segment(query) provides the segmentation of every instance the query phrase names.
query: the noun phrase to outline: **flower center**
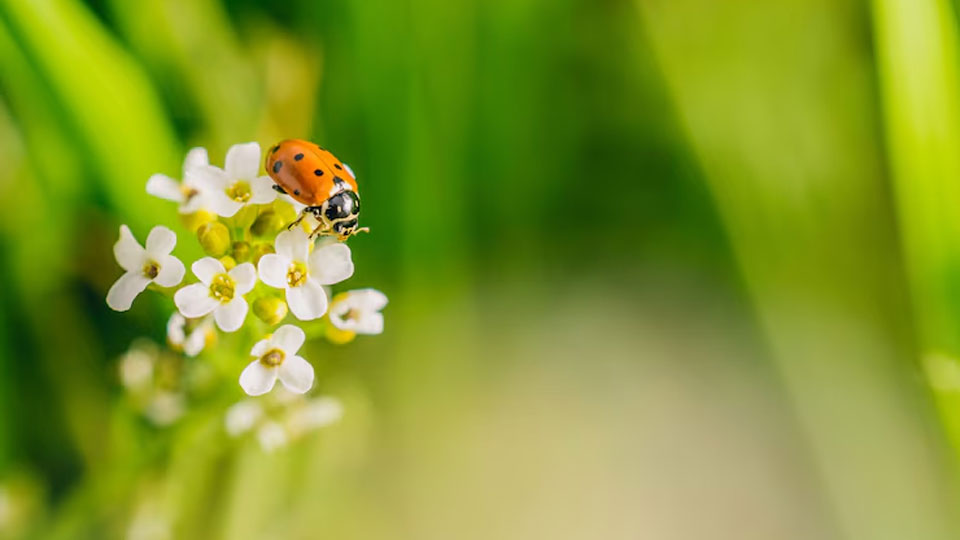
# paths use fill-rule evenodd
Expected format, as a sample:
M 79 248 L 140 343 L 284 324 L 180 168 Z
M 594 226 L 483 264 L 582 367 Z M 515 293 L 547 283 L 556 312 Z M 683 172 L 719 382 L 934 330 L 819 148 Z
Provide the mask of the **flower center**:
M 143 275 L 147 278 L 152 279 L 156 278 L 159 272 L 159 265 L 153 261 L 149 261 L 143 265 L 142 270 Z
M 234 298 L 234 290 L 235 284 L 233 279 L 228 274 L 218 274 L 212 280 L 209 288 L 210 292 L 210 296 L 216 299 L 222 303 L 228 303 Z
M 267 367 L 276 367 L 283 363 L 286 354 L 281 350 L 275 348 L 270 350 L 262 356 L 260 358 L 260 362 Z
M 344 320 L 351 320 L 355 321 L 359 320 L 361 316 L 361 312 L 356 309 L 350 309 L 343 317 Z
M 181 192 L 187 200 L 191 199 L 191 198 L 200 192 L 196 189 L 185 184 L 181 184 L 180 188 Z
M 287 282 L 289 287 L 297 287 L 303 285 L 307 278 L 307 267 L 301 262 L 294 262 L 289 267 L 287 275 Z
M 237 202 L 244 203 L 248 201 L 252 196 L 251 186 L 247 181 L 238 180 L 226 189 L 226 193 L 229 198 Z

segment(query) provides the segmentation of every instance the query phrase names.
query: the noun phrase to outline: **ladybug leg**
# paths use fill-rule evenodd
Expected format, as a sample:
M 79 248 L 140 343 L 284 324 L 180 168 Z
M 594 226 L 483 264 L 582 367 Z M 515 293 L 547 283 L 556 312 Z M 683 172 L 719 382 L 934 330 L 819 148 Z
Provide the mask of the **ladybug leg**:
M 301 211 L 300 215 L 292 222 L 286 228 L 288 231 L 292 229 L 300 224 L 304 218 L 306 214 L 306 210 L 302 211 Z

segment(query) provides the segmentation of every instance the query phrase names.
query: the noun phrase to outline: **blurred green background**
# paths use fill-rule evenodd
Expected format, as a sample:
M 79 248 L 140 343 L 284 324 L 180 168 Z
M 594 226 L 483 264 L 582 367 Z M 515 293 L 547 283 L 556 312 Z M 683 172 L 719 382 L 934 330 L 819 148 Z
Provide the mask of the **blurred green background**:
M 0 0 L 0 490 L 0 537 L 52 538 L 663 539 L 944 539 L 960 537 L 960 363 L 960 49 L 957 5 L 949 0 L 596 0 L 217 1 L 213 0 Z M 308 138 L 329 147 L 358 173 L 369 234 L 351 240 L 357 271 L 349 286 L 380 288 L 390 297 L 385 334 L 338 347 L 316 342 L 307 350 L 318 369 L 318 391 L 344 400 L 344 421 L 276 453 L 223 436 L 221 402 L 191 412 L 177 429 L 156 429 L 131 420 L 116 373 L 117 359 L 139 335 L 162 343 L 172 301 L 145 296 L 125 315 L 108 310 L 104 294 L 120 273 L 110 251 L 121 222 L 142 239 L 153 224 L 179 224 L 174 205 L 147 196 L 143 185 L 155 171 L 177 176 L 186 149 L 204 145 L 217 165 L 230 144 L 254 140 L 265 146 L 284 138 Z M 188 263 L 200 254 L 183 226 L 177 252 Z

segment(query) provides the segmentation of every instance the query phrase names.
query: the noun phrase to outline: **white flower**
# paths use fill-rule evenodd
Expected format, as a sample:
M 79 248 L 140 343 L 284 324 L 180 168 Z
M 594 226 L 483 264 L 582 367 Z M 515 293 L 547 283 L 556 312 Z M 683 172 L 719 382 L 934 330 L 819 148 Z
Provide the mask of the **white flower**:
M 289 391 L 299 394 L 307 392 L 313 384 L 314 369 L 306 360 L 296 354 L 305 341 L 305 333 L 299 328 L 292 325 L 283 325 L 273 334 L 255 344 L 250 353 L 257 358 L 245 368 L 239 378 L 240 385 L 247 394 L 253 396 L 261 395 L 270 391 L 278 378 Z
M 152 380 L 154 368 L 154 360 L 153 356 L 149 351 L 139 348 L 134 348 L 125 353 L 121 359 L 119 369 L 121 382 L 126 387 L 133 390 L 143 388 L 149 384 Z
M 351 331 L 360 334 L 382 334 L 384 323 L 383 315 L 379 312 L 386 306 L 388 301 L 386 296 L 381 292 L 374 289 L 363 289 L 349 291 L 336 296 L 331 302 L 329 315 L 331 323 L 340 330 Z
M 148 180 L 146 186 L 146 192 L 157 197 L 179 203 L 179 212 L 185 214 L 192 213 L 204 208 L 206 201 L 206 193 L 202 186 L 197 183 L 197 176 L 191 171 L 209 165 L 206 148 L 198 147 L 190 150 L 185 157 L 183 165 L 183 180 L 181 184 L 171 177 L 161 174 L 154 174 Z
M 243 207 L 254 204 L 266 204 L 275 200 L 277 193 L 272 189 L 273 181 L 267 176 L 260 176 L 260 145 L 255 142 L 233 145 L 227 152 L 224 169 L 208 165 L 190 170 L 191 182 L 195 182 L 209 192 L 208 204 L 215 213 L 224 217 L 232 217 Z
M 340 420 L 343 414 L 343 407 L 338 399 L 330 397 L 322 397 L 310 400 L 301 407 L 293 410 L 288 419 L 288 427 L 292 433 L 300 434 L 327 426 Z
M 272 421 L 264 423 L 257 431 L 257 437 L 263 451 L 269 453 L 286 445 L 288 441 L 287 433 L 279 423 Z
M 216 258 L 204 257 L 192 263 L 191 270 L 201 282 L 183 287 L 174 294 L 174 302 L 182 315 L 189 318 L 202 317 L 212 312 L 217 325 L 223 332 L 233 332 L 240 328 L 248 312 L 248 304 L 242 296 L 254 288 L 256 280 L 256 270 L 250 262 L 238 265 L 228 272 Z
M 230 436 L 236 437 L 248 431 L 254 427 L 263 415 L 264 411 L 260 404 L 252 400 L 245 400 L 232 405 L 227 411 L 225 417 L 225 429 Z
M 178 259 L 170 254 L 176 244 L 176 234 L 164 226 L 155 226 L 148 235 L 145 249 L 138 243 L 127 226 L 123 224 L 120 228 L 120 236 L 114 247 L 115 259 L 126 272 L 114 284 L 108 292 L 106 299 L 108 306 L 117 311 L 127 311 L 134 300 L 152 281 L 163 287 L 173 287 L 182 281 L 185 271 L 183 263 Z
M 194 357 L 202 351 L 206 344 L 208 335 L 212 331 L 213 319 L 207 317 L 197 323 L 188 336 L 186 332 L 187 319 L 183 315 L 178 312 L 174 312 L 168 321 L 167 328 L 167 336 L 168 340 L 172 346 L 178 349 L 182 349 L 185 354 L 190 357 Z
M 300 228 L 280 233 L 275 240 L 275 253 L 264 255 L 257 264 L 261 281 L 275 288 L 285 289 L 287 303 L 292 313 L 300 320 L 311 320 L 323 316 L 327 310 L 327 296 L 322 286 L 338 283 L 350 277 L 353 273 L 354 269 L 349 248 L 345 244 L 335 243 L 319 247 L 310 255 L 310 241 L 306 233 Z
M 147 406 L 144 412 L 145 416 L 158 426 L 167 426 L 173 423 L 183 415 L 185 411 L 184 395 L 178 392 L 158 391 L 153 397 Z

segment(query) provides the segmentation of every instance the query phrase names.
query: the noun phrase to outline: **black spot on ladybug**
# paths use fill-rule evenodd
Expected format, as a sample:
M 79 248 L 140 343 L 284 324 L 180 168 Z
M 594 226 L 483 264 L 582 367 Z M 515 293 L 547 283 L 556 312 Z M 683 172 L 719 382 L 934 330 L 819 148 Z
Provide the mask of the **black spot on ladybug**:
M 327 151 L 324 148 L 318 145 L 317 144 L 317 148 L 322 151 Z
M 299 153 L 294 156 L 295 161 L 299 161 L 303 159 L 304 155 L 303 153 Z
M 282 166 L 282 161 L 276 161 L 273 166 L 272 168 L 274 173 L 278 173 Z
M 301 190 L 298 189 L 294 190 L 294 195 L 300 195 L 300 191 Z
M 286 194 L 286 191 L 280 186 L 276 184 L 273 184 L 271 187 L 276 191 L 282 194 Z
M 342 168 L 340 164 L 334 164 L 334 167 L 339 170 L 342 170 Z
M 317 176 L 321 176 L 323 175 L 323 171 L 319 169 L 315 169 L 314 172 L 315 175 Z
M 333 180 L 335 184 L 339 185 L 345 183 L 343 179 L 337 176 L 335 176 Z
M 279 150 L 280 146 L 281 145 L 275 145 L 271 151 L 271 153 L 275 153 Z

